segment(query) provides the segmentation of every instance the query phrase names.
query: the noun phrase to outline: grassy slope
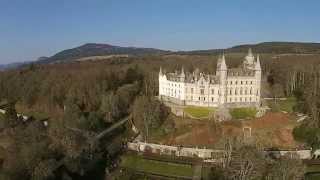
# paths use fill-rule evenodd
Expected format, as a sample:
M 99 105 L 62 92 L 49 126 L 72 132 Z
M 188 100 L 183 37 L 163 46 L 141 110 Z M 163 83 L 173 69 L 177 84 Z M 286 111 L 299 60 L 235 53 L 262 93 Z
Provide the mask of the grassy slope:
M 184 111 L 193 117 L 198 118 L 208 118 L 209 114 L 215 111 L 214 110 L 213 108 L 203 107 L 199 107 L 189 106 L 185 108 Z
M 295 112 L 294 111 L 293 109 L 294 107 L 297 103 L 297 102 L 296 98 L 292 97 L 290 97 L 285 100 L 278 100 L 276 101 L 272 100 L 268 100 L 268 104 L 270 108 L 271 107 L 273 111 L 277 112 L 278 111 L 285 111 L 289 113 Z
M 231 116 L 235 119 L 239 119 L 254 118 L 256 113 L 256 109 L 254 108 L 234 108 L 230 110 L 230 112 Z
M 140 157 L 136 155 L 123 155 L 122 158 L 121 167 L 147 172 L 151 173 L 155 173 L 172 176 L 187 176 L 191 177 L 193 175 L 193 171 L 191 166 L 189 165 L 177 164 L 175 163 L 161 162 L 153 160 L 147 160 Z

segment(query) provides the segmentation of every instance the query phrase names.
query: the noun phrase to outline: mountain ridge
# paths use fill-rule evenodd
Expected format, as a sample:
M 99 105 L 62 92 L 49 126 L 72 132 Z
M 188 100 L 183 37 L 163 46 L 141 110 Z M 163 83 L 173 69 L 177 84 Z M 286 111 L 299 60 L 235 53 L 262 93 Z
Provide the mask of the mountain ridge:
M 254 52 L 259 53 L 286 54 L 286 53 L 297 54 L 320 54 L 320 43 L 312 42 L 295 42 L 273 41 L 268 42 L 264 42 L 252 44 L 244 44 L 233 46 L 229 48 L 222 49 L 193 50 L 189 51 L 174 51 L 158 49 L 154 48 L 136 47 L 125 47 L 112 45 L 108 44 L 98 43 L 87 43 L 80 46 L 68 49 L 63 50 L 57 53 L 50 57 L 41 57 L 34 61 L 28 62 L 17 63 L 13 63 L 5 65 L 0 65 L 0 69 L 4 70 L 5 69 L 20 68 L 18 67 L 24 66 L 30 63 L 42 64 L 61 63 L 72 62 L 78 59 L 83 58 L 94 56 L 121 55 L 135 56 L 152 55 L 164 55 L 168 54 L 187 55 L 214 55 L 219 54 L 223 51 L 226 53 L 246 53 L 248 50 L 248 48 L 252 48 Z
M 63 62 L 71 61 L 80 58 L 94 56 L 115 55 L 121 55 L 125 54 L 130 55 L 136 55 L 157 54 L 164 54 L 169 52 L 169 51 L 152 48 L 128 47 L 114 46 L 114 45 L 98 43 L 87 43 L 80 46 L 74 48 L 68 49 L 61 51 L 50 57 L 44 60 L 38 62 L 42 63 L 46 63 Z

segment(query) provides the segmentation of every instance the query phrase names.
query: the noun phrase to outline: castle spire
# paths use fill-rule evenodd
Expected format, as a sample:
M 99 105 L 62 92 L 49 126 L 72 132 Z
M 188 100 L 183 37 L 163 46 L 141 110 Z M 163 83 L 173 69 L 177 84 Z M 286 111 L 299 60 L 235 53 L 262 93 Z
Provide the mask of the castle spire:
M 163 75 L 162 71 L 162 67 L 160 65 L 160 68 L 159 75 Z
M 227 70 L 227 67 L 225 61 L 225 55 L 223 51 L 222 55 L 220 67 L 220 70 Z
M 257 60 L 255 66 L 255 70 L 261 70 L 260 60 L 260 56 L 258 53 L 257 58 Z
M 250 47 L 248 51 L 248 56 L 253 56 L 252 51 L 252 49 Z
M 185 76 L 184 69 L 184 67 L 182 65 L 181 72 L 181 76 Z

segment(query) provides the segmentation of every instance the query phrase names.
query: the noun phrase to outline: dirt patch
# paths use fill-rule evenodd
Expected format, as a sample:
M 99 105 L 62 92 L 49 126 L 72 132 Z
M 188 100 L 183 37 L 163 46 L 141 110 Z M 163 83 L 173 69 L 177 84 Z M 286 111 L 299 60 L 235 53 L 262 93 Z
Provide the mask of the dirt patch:
M 195 146 L 204 146 L 208 147 L 212 146 L 219 141 L 222 136 L 239 137 L 243 137 L 243 128 L 251 128 L 252 134 L 251 138 L 255 139 L 260 142 L 261 145 L 267 147 L 295 148 L 298 144 L 293 138 L 292 131 L 295 125 L 294 121 L 290 120 L 290 116 L 288 114 L 280 113 L 276 113 L 268 112 L 265 116 L 251 120 L 239 121 L 227 121 L 216 124 L 201 120 L 201 121 L 186 119 L 185 120 L 180 119 L 176 119 L 176 127 L 178 130 L 177 132 L 172 134 L 169 138 L 164 139 L 161 143 L 172 145 Z
M 244 123 L 252 128 L 257 129 L 262 129 L 276 127 L 283 127 L 287 126 L 290 122 L 289 116 L 288 114 L 280 113 L 270 113 L 270 112 L 265 115 L 265 116 L 255 119 L 248 121 L 244 121 Z
M 297 144 L 294 139 L 292 135 L 292 129 L 277 129 L 275 132 L 273 137 L 275 146 L 278 147 L 287 147 L 296 146 Z

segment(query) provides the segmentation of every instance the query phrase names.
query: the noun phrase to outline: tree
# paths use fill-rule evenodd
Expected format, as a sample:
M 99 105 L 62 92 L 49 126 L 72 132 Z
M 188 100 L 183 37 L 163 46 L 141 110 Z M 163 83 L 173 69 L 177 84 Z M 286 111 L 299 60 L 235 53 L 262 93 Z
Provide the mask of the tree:
M 105 118 L 106 122 L 113 122 L 119 119 L 121 115 L 121 113 L 120 108 L 121 110 L 120 103 L 120 99 L 118 95 L 111 91 L 112 92 L 107 93 L 107 94 L 102 96 L 101 104 L 100 108 L 101 112 L 105 114 Z
M 54 179 L 54 171 L 57 164 L 57 161 L 54 159 L 48 159 L 50 160 L 45 160 L 40 162 L 35 168 L 32 174 L 32 180 L 45 180 Z
M 133 107 L 133 111 L 132 111 L 134 123 L 143 134 L 145 138 L 146 141 L 149 137 L 150 133 L 155 129 L 160 127 L 160 126 L 167 117 L 168 115 L 168 110 L 158 101 L 150 97 L 144 96 L 139 96 L 135 101 Z
M 299 180 L 303 177 L 305 172 L 304 165 L 300 159 L 294 158 L 285 157 L 278 160 L 274 161 L 271 166 L 271 169 L 267 176 L 268 177 L 271 179 L 278 180 Z
M 74 127 L 79 128 L 81 127 L 81 123 L 83 119 L 82 118 L 80 122 L 79 120 L 83 114 L 82 111 L 76 101 L 76 99 L 72 98 L 68 98 L 66 101 L 65 107 L 65 111 L 63 116 L 63 120 L 65 124 L 69 127 Z
M 261 152 L 256 149 L 255 147 L 249 146 L 242 146 L 238 151 L 238 157 L 233 159 L 233 161 L 237 162 L 239 164 L 235 166 L 231 166 L 232 171 L 234 172 L 233 177 L 238 180 L 260 179 L 264 176 L 264 174 L 265 170 L 266 172 L 266 161 Z
M 19 119 L 17 115 L 17 113 L 15 109 L 15 103 L 9 103 L 7 107 L 4 109 L 6 110 L 4 118 L 4 127 L 6 128 L 10 127 L 14 127 L 19 124 Z

